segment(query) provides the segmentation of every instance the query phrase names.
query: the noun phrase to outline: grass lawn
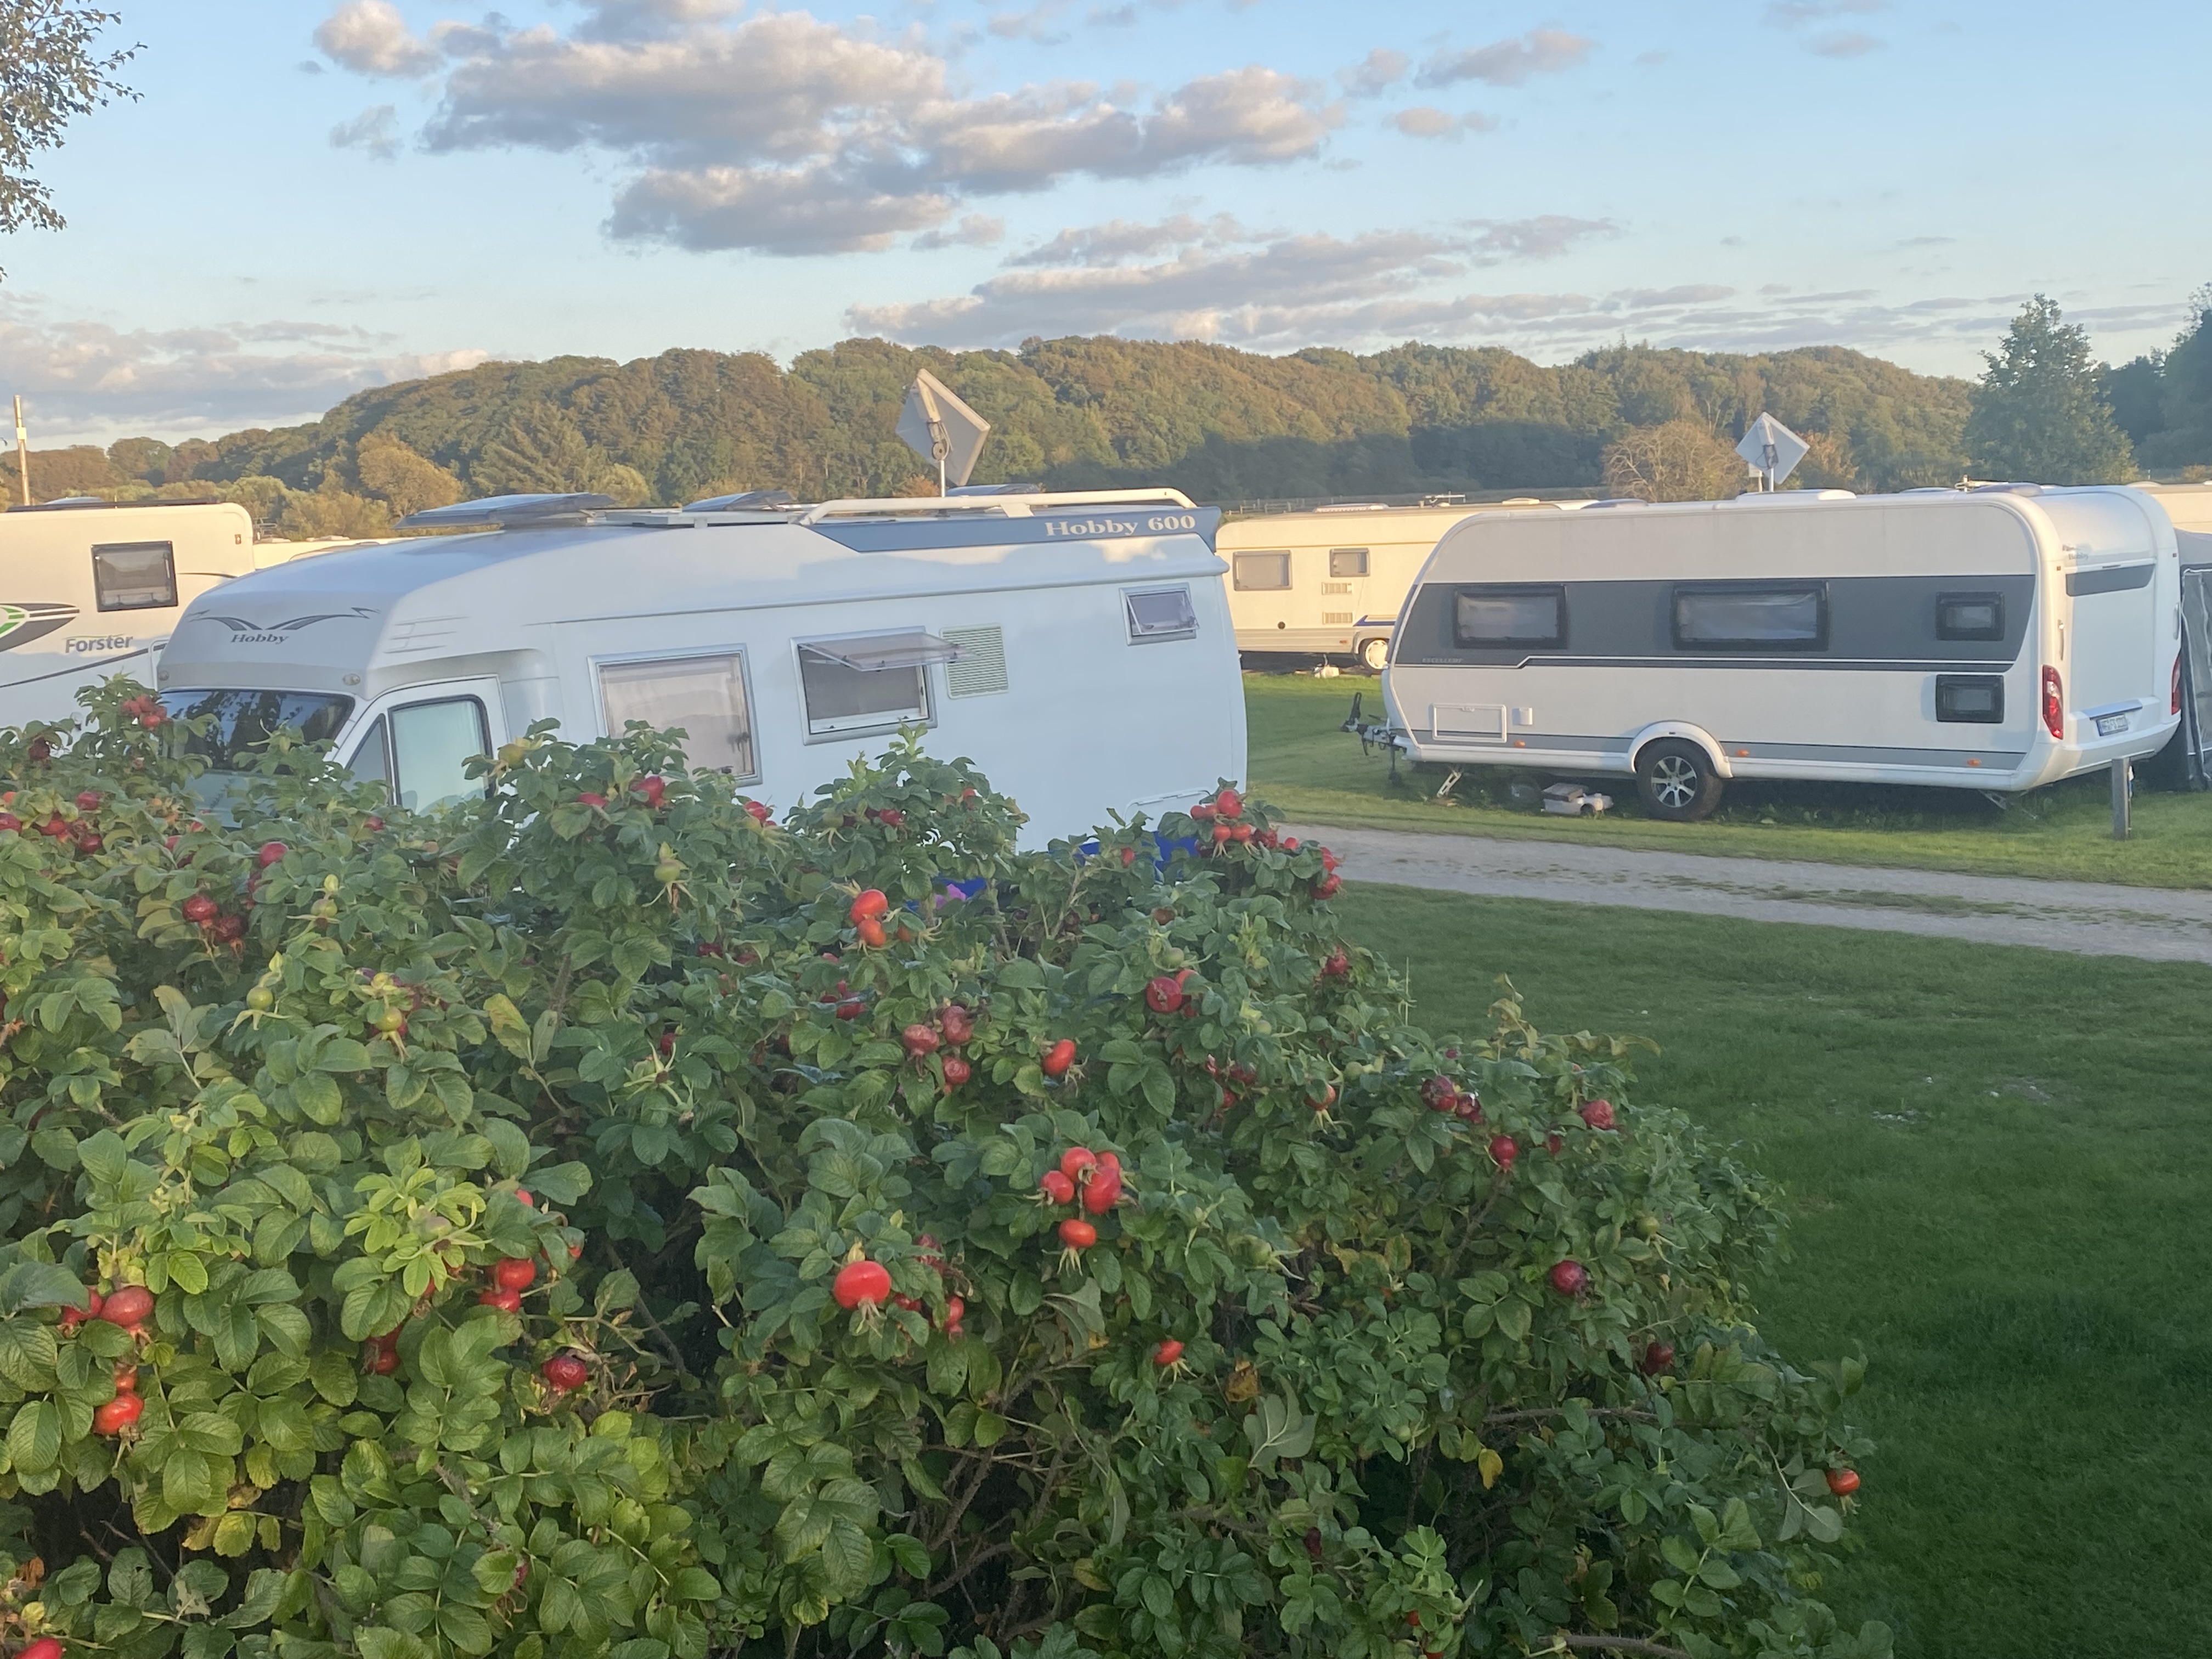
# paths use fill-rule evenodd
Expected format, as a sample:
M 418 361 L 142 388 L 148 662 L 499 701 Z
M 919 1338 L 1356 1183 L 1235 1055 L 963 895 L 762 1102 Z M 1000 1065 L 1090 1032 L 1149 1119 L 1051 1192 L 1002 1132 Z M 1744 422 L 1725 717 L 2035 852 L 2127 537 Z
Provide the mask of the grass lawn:
M 1279 811 L 1307 821 L 1514 838 L 1564 839 L 1675 851 L 2191 888 L 2212 888 L 2212 793 L 2136 793 L 2131 841 L 2111 841 L 2109 782 L 2104 775 L 2073 780 L 2021 798 L 2004 811 L 1969 791 L 1760 781 L 1732 783 L 1717 816 L 1699 824 L 1674 824 L 1643 817 L 1632 779 L 1593 780 L 1615 798 L 1614 815 L 1589 820 L 1549 817 L 1506 797 L 1510 785 L 1542 787 L 1545 774 L 1483 768 L 1469 773 L 1448 804 L 1431 799 L 1444 775 L 1442 768 L 1403 769 L 1413 787 L 1391 789 L 1383 756 L 1363 756 L 1355 740 L 1336 731 L 1358 690 L 1379 714 L 1379 681 L 1353 675 L 1325 681 L 1280 673 L 1245 678 L 1252 786 Z
M 1640 1032 L 1663 1048 L 1639 1066 L 1642 1095 L 1684 1108 L 1789 1189 L 1795 1259 L 1759 1298 L 1766 1328 L 1790 1356 L 1804 1361 L 1863 1348 L 1871 1365 L 1858 1412 L 1881 1449 L 1866 1464 L 1861 1550 L 1823 1591 L 1850 1626 L 1875 1616 L 1893 1626 L 1899 1659 L 2199 1659 L 2212 1653 L 2212 1277 L 2206 1196 L 2212 1189 L 2212 969 L 1839 930 L 1361 887 L 1342 900 L 1351 931 L 1409 969 L 1425 1024 L 1456 1031 L 1480 1028 L 1499 973 L 1510 973 L 1541 1028 Z

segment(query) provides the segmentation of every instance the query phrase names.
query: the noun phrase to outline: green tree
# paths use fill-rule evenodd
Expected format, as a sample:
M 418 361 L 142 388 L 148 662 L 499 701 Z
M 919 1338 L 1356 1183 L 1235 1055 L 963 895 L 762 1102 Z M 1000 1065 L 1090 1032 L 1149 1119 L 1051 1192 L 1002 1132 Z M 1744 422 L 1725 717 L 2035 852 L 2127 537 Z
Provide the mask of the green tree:
M 334 538 L 369 538 L 388 532 L 392 518 L 384 503 L 350 491 L 327 489 L 311 492 L 289 492 L 276 525 L 281 536 L 295 540 Z
M 2059 484 L 2118 483 L 2135 476 L 2133 453 L 2100 387 L 2104 370 L 2092 361 L 2086 329 L 2063 322 L 2060 306 L 2039 294 L 2022 307 L 1996 353 L 1984 353 L 1988 369 L 1977 389 L 1963 438 L 1971 465 L 1984 477 Z
M 79 445 L 57 449 L 31 452 L 29 458 L 32 498 L 40 501 L 102 492 L 128 481 L 112 464 L 106 453 L 94 446 Z
M 168 443 L 146 436 L 122 439 L 109 447 L 107 457 L 117 471 L 126 477 L 138 479 L 149 484 L 158 485 L 169 482 L 168 469 L 174 452 Z
M 113 74 L 141 48 L 136 46 L 100 55 L 92 45 L 100 30 L 118 21 L 118 15 L 64 0 L 7 0 L 0 8 L 0 233 L 30 228 L 60 229 L 66 222 L 53 204 L 50 190 L 30 173 L 34 156 L 59 146 L 68 121 L 120 97 L 137 98 Z
M 1729 498 L 1741 492 L 1747 474 L 1741 459 L 1704 423 L 1691 417 L 1678 417 L 1653 427 L 1632 428 L 1606 449 L 1604 459 L 1605 485 L 1611 494 L 1655 501 L 1706 501 Z
M 2191 472 L 2212 465 L 2212 284 L 2194 293 L 2190 302 L 2190 323 L 2159 362 L 2158 390 L 2158 428 L 2145 438 L 2139 453 L 2145 464 L 2163 471 Z
M 375 432 L 362 440 L 356 451 L 356 470 L 362 491 L 384 501 L 395 518 L 457 501 L 461 496 L 460 481 L 393 437 Z

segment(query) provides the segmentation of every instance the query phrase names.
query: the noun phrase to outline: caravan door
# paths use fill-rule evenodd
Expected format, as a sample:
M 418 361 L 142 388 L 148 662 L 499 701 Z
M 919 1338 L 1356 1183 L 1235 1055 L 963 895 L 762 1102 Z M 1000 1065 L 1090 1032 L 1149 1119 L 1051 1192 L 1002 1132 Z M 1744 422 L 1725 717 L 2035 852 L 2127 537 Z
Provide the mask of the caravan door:
M 426 811 L 483 792 L 484 782 L 469 776 L 468 763 L 476 757 L 493 754 L 506 739 L 498 680 L 487 678 L 417 684 L 386 695 L 361 713 L 338 745 L 339 754 L 359 781 L 384 782 L 395 803 L 410 810 Z
M 2212 533 L 2179 532 L 2182 553 L 2180 617 L 2183 645 L 2179 665 L 2182 724 L 2177 740 L 2184 744 L 2185 766 L 2191 783 L 2198 788 L 2212 786 Z

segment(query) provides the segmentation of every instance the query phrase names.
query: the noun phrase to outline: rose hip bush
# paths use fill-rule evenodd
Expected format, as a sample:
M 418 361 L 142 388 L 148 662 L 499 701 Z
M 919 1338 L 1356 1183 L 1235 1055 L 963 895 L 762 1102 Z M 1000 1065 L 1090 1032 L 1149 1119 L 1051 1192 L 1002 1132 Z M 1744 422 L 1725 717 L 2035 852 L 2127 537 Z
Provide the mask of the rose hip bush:
M 1445 1042 L 1413 1024 L 1405 981 L 1339 932 L 1331 855 L 1281 836 L 1236 792 L 1041 854 L 1017 851 L 1018 811 L 970 769 L 902 742 L 779 823 L 652 732 L 578 747 L 537 733 L 495 757 L 482 801 L 416 817 L 280 738 L 219 823 L 196 793 L 191 727 L 119 686 L 92 696 L 85 728 L 0 735 L 0 1640 L 131 1659 L 702 1658 L 702 1655 L 1403 1656 L 1589 1651 L 1881 1656 L 1881 1626 L 1845 1634 L 1815 1596 L 1865 1449 L 1838 1420 L 1857 1364 L 1793 1367 L 1759 1339 L 1745 1294 L 1779 1245 L 1772 1195 L 1677 1113 L 1634 1098 L 1620 1042 L 1539 1033 L 1508 994 L 1488 1037 Z

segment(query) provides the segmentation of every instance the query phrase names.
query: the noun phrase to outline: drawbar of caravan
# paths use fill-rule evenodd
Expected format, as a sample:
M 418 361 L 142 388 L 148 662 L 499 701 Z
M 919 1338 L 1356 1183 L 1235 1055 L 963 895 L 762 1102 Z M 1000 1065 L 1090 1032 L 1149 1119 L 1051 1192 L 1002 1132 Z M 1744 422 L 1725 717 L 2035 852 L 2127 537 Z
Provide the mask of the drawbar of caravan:
M 1493 503 L 1455 503 L 1407 507 L 1355 503 L 1234 519 L 1222 524 L 1216 545 L 1230 566 L 1230 609 L 1241 652 L 1354 656 L 1371 669 L 1381 670 L 1407 593 L 1440 536 L 1473 513 L 1582 505 L 1579 501 L 1549 503 L 1528 497 Z
M 2020 791 L 2160 749 L 2179 718 L 2179 561 L 2173 529 L 2150 499 L 2132 489 L 2013 487 L 1854 498 L 1841 491 L 1782 492 L 1716 503 L 1595 505 L 1574 513 L 1492 514 L 1466 520 L 1445 536 L 1421 574 L 1383 678 L 1389 717 L 1419 760 L 1534 767 L 1564 774 L 1633 773 L 1654 815 L 1686 821 L 1708 815 L 1730 778 L 1816 779 Z
M 210 588 L 256 568 L 252 523 L 245 507 L 227 502 L 115 504 L 90 499 L 10 508 L 0 515 L 0 727 L 65 720 L 78 714 L 76 690 L 121 672 L 150 684 L 161 648 L 188 605 Z
M 794 805 L 906 724 L 927 726 L 933 752 L 970 757 L 1030 815 L 1031 841 L 1088 830 L 1115 811 L 1158 812 L 1244 772 L 1242 687 L 1212 537 L 1217 515 L 1170 490 L 832 501 L 812 508 L 583 511 L 573 497 L 507 498 L 416 515 L 431 526 L 496 522 L 503 527 L 325 554 L 244 577 L 187 612 L 163 661 L 159 690 L 171 712 L 216 717 L 208 750 L 219 775 L 281 724 L 326 740 L 356 774 L 385 781 L 404 805 L 427 807 L 467 793 L 466 763 L 550 717 L 578 742 L 622 732 L 629 720 L 684 729 L 689 764 L 720 770 L 772 806 Z

